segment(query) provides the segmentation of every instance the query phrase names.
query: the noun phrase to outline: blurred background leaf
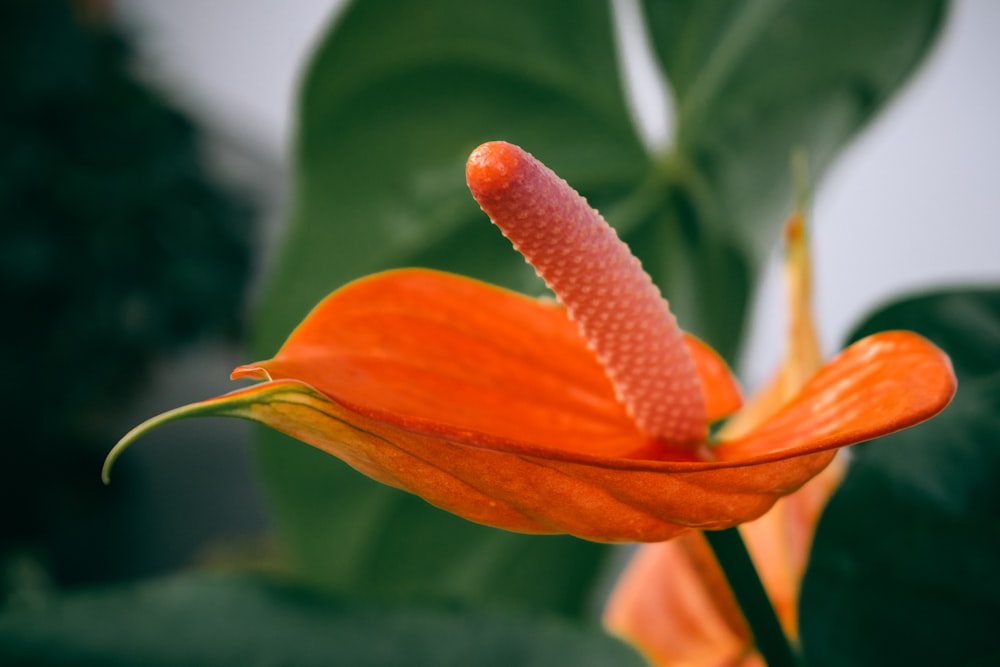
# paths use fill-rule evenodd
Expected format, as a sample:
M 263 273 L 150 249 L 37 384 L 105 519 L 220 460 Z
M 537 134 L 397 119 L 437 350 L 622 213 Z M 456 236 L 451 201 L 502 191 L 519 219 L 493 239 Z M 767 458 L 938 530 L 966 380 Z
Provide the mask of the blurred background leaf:
M 0 615 L 0 663 L 25 667 L 117 666 L 174 667 L 185 664 L 206 667 L 348 666 L 353 667 L 399 665 L 438 667 L 474 665 L 488 667 L 569 665 L 639 667 L 645 663 L 633 650 L 594 626 L 575 625 L 548 617 L 506 616 L 459 608 L 385 607 L 358 605 L 257 576 L 187 575 L 131 587 L 76 594 L 48 602 L 43 608 L 9 611 Z
M 680 224 L 683 231 L 636 249 L 666 292 L 685 327 L 706 338 L 731 360 L 743 330 L 746 299 L 790 209 L 793 196 L 789 165 L 792 150 L 801 149 L 807 157 L 812 177 L 818 179 L 851 136 L 873 117 L 921 60 L 940 28 L 946 4 L 939 0 L 922 0 L 908 4 L 852 2 L 832 4 L 777 0 L 734 3 L 687 0 L 641 0 L 649 21 L 653 50 L 674 92 L 675 142 L 665 157 L 668 177 L 659 189 L 674 189 L 686 206 L 679 221 L 662 217 L 652 225 L 663 230 Z
M 670 299 L 682 323 L 733 357 L 743 329 L 747 303 L 757 270 L 791 204 L 787 163 L 793 147 L 808 150 L 817 176 L 835 153 L 896 89 L 928 48 L 940 21 L 944 3 L 932 0 L 872 9 L 867 2 L 839 3 L 835 9 L 795 2 L 711 3 L 645 3 L 652 39 L 663 69 L 673 80 L 678 112 L 674 145 L 662 150 L 644 146 L 632 122 L 620 80 L 609 5 L 602 0 L 550 3 L 519 0 L 498 4 L 434 0 L 415 2 L 371 0 L 349 4 L 318 46 L 302 83 L 291 223 L 257 315 L 253 351 L 262 358 L 272 355 L 289 332 L 321 297 L 344 282 L 370 272 L 401 265 L 419 265 L 460 272 L 534 294 L 544 289 L 478 209 L 464 187 L 464 161 L 476 144 L 500 138 L 520 144 L 568 180 L 618 228 Z M 279 528 L 298 572 L 333 589 L 367 595 L 430 595 L 581 613 L 607 556 L 607 548 L 562 537 L 525 537 L 485 529 L 445 515 L 416 498 L 376 485 L 319 452 L 275 434 L 262 434 L 261 467 Z
M 1000 439 L 1000 288 L 942 291 L 893 304 L 869 317 L 852 337 L 857 338 L 879 330 L 898 328 L 915 330 L 936 343 L 952 357 L 959 383 L 955 399 L 943 414 L 920 426 L 852 449 L 852 460 L 847 476 L 820 520 L 801 601 L 802 635 L 811 666 L 852 664 L 861 667 L 892 664 L 988 665 L 1000 660 L 994 627 L 1000 615 Z

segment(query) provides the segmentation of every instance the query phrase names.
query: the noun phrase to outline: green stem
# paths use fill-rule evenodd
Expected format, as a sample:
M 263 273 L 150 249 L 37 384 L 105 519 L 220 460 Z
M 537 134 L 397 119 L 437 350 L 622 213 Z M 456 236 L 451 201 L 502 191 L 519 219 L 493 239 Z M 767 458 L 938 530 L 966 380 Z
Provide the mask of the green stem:
M 750 628 L 757 648 L 768 667 L 803 667 L 804 661 L 785 635 L 737 527 L 727 529 L 716 531 L 704 531 L 705 536 L 715 555 Z

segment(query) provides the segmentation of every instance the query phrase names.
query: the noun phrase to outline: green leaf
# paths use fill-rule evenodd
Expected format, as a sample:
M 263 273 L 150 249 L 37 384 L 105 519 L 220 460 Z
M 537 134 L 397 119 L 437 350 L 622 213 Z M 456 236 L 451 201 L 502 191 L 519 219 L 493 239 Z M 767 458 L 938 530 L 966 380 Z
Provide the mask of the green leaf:
M 549 618 L 504 616 L 465 609 L 420 608 L 363 606 L 260 578 L 245 576 L 190 575 L 137 586 L 79 594 L 51 601 L 41 607 L 0 614 L 0 662 L 5 665 L 67 667 L 161 666 L 196 665 L 202 667 L 295 665 L 299 667 L 348 665 L 352 667 L 400 665 L 417 666 L 478 665 L 504 667 L 511 665 L 643 665 L 641 658 L 630 648 L 594 627 L 579 626 Z
M 654 50 L 671 84 L 676 106 L 676 155 L 706 188 L 697 201 L 701 218 L 738 235 L 740 246 L 758 261 L 769 252 L 793 201 L 792 183 L 787 166 L 793 149 L 804 150 L 814 179 L 819 177 L 846 141 L 872 117 L 915 68 L 938 32 L 946 4 L 941 0 L 921 0 L 905 3 L 851 1 L 828 3 L 793 0 L 759 0 L 748 2 L 706 2 L 702 0 L 642 0 L 649 21 Z
M 940 416 L 918 427 L 855 448 L 848 474 L 820 521 L 800 604 L 803 641 L 812 666 L 916 664 L 981 665 L 1000 662 L 994 627 L 1000 615 L 1000 482 L 1000 288 L 937 293 L 900 302 L 869 318 L 855 336 L 886 328 L 908 328 L 927 336 L 952 356 L 959 384 L 954 402 Z
M 702 71 L 684 50 L 663 56 L 664 68 L 681 82 L 681 104 L 696 78 L 722 76 L 698 104 L 727 123 L 705 122 L 701 114 L 682 115 L 678 145 L 668 154 L 652 154 L 638 139 L 622 91 L 606 0 L 475 2 L 452 0 L 368 0 L 349 4 L 318 47 L 302 83 L 290 229 L 262 299 L 253 348 L 260 357 L 270 357 L 290 331 L 327 292 L 366 273 L 403 265 L 427 266 L 462 273 L 531 293 L 542 293 L 542 284 L 479 210 L 464 186 L 464 161 L 483 140 L 504 139 L 525 147 L 581 191 L 618 229 L 668 296 L 682 324 L 732 358 L 739 342 L 754 272 L 790 206 L 788 160 L 793 145 L 822 151 L 821 166 L 916 64 L 940 13 L 940 2 L 923 2 L 883 11 L 900 19 L 894 24 L 879 23 L 878 41 L 855 39 L 869 28 L 850 24 L 854 17 L 869 18 L 868 0 L 837 4 L 837 22 L 798 21 L 799 15 L 827 15 L 818 5 L 750 3 L 770 12 L 731 38 L 727 25 L 745 23 L 738 3 L 725 3 L 685 27 L 652 14 L 655 43 L 671 41 L 678 30 L 711 66 Z M 448 517 L 417 499 L 372 484 L 330 457 L 271 433 L 262 436 L 261 465 L 279 526 L 298 571 L 338 590 L 370 595 L 435 595 L 580 613 L 606 556 L 606 548 L 561 537 L 537 538 L 501 533 Z M 775 47 L 774 32 L 791 21 L 803 53 Z M 787 98 L 773 92 L 790 81 L 811 82 L 820 63 L 831 72 Z M 829 103 L 858 80 L 866 84 L 863 104 Z M 839 45 L 828 54 L 809 48 L 821 35 Z M 802 71 L 775 79 L 775 70 L 788 73 L 787 57 Z M 746 56 L 755 67 L 732 67 L 734 43 L 738 62 Z M 842 71 L 858 75 L 845 81 L 833 76 Z M 746 123 L 758 123 L 765 131 L 755 135 Z

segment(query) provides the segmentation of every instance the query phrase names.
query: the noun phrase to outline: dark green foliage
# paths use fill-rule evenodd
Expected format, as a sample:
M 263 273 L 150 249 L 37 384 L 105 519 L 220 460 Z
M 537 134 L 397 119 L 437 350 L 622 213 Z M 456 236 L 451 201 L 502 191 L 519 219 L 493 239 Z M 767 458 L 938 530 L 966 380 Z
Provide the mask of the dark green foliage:
M 66 0 L 13 0 L 0 5 L 0 289 L 4 315 L 0 332 L 5 380 L 0 389 L 4 413 L 4 436 L 0 454 L 0 519 L 4 544 L 33 539 L 69 517 L 56 514 L 97 500 L 95 477 L 104 450 L 115 435 L 105 424 L 139 386 L 150 364 L 186 343 L 211 335 L 235 336 L 242 329 L 244 290 L 250 267 L 251 212 L 248 204 L 221 190 L 204 169 L 196 127 L 132 74 L 125 39 L 102 25 L 82 25 Z
M 644 663 L 634 651 L 596 628 L 538 616 L 514 617 L 465 608 L 389 607 L 353 603 L 263 578 L 201 575 L 170 579 L 128 589 L 108 590 L 51 601 L 46 608 L 12 611 L 0 616 L 0 663 L 28 667 L 118 667 L 173 667 L 185 665 L 204 667 L 321 667 L 370 667 L 394 665 L 453 667 L 549 667 L 553 665 L 639 667 Z
M 903 328 L 923 333 L 951 355 L 960 385 L 953 403 L 939 416 L 921 426 L 854 448 L 850 470 L 820 522 L 801 601 L 803 640 L 813 667 L 848 665 L 871 667 L 893 664 L 997 665 L 1000 649 L 996 636 L 996 621 L 1000 616 L 1000 431 L 1000 290 L 994 289 L 944 291 L 895 303 L 868 318 L 853 337 L 884 329 Z

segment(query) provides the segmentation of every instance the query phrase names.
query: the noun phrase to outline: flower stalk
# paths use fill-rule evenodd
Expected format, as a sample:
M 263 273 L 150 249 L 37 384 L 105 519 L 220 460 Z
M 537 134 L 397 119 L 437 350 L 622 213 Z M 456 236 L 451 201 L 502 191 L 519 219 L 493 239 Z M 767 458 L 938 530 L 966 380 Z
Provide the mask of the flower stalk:
M 805 663 L 797 646 L 793 646 L 784 632 L 750 555 L 737 527 L 716 531 L 705 531 L 704 535 L 713 552 L 750 629 L 756 649 L 760 653 L 768 667 L 804 667 Z

